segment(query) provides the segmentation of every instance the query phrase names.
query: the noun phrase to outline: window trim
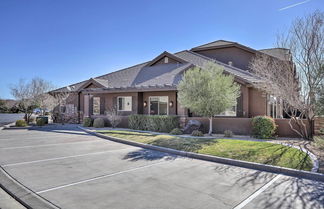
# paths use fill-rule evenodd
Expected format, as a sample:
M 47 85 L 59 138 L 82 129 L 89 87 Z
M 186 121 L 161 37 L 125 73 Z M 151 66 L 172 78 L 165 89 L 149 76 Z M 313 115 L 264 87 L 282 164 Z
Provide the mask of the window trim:
M 133 105 L 132 107 L 133 103 L 133 101 L 132 103 L 133 99 L 132 96 L 118 96 L 117 99 L 117 111 L 120 112 L 132 112 L 133 110 Z M 126 97 L 130 97 L 131 99 L 131 103 L 130 101 L 131 105 L 130 103 L 131 109 L 132 110 L 119 110 L 119 98 L 125 98 Z
M 100 115 L 101 111 L 101 98 L 97 96 L 93 96 L 93 97 L 92 101 L 93 99 L 92 104 L 92 114 L 95 115 Z M 99 106 L 98 104 L 99 108 L 99 113 L 95 113 L 94 110 L 94 102 L 95 98 L 99 98 Z
M 165 115 L 169 115 L 169 96 L 149 96 L 149 102 L 148 106 L 149 106 L 148 110 L 148 114 L 151 115 L 151 98 L 158 97 L 167 97 L 167 114 Z M 159 104 L 158 106 L 158 114 L 155 115 L 160 115 Z

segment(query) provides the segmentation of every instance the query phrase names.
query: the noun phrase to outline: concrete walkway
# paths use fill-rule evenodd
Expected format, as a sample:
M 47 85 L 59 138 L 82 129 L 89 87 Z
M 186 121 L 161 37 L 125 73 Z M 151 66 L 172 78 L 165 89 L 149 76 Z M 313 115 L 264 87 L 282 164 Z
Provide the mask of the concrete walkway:
M 8 194 L 3 190 L 0 187 L 0 208 L 3 209 L 27 209 L 23 206 Z
M 0 164 L 7 172 L 21 183 L 45 199 L 62 208 L 82 208 L 147 209 L 151 208 L 158 209 L 182 209 L 249 208 L 273 208 L 322 209 L 324 204 L 324 183 L 274 174 L 266 172 L 192 159 L 117 143 L 89 135 L 73 126 L 50 126 L 39 128 L 12 130 L 4 130 L 0 132 Z

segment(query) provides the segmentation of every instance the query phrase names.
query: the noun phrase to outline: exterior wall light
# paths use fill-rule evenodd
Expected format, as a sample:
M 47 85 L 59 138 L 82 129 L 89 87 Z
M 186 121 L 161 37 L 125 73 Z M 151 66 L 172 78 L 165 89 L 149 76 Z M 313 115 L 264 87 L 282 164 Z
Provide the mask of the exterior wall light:
M 170 101 L 169 106 L 172 107 L 173 107 L 173 101 Z
M 148 102 L 144 101 L 143 106 L 146 107 L 147 107 L 147 103 Z

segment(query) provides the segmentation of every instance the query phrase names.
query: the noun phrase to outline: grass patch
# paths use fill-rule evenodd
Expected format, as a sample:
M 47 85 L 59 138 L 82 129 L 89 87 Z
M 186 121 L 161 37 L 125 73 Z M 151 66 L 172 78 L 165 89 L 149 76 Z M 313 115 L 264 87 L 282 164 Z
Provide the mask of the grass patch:
M 166 135 L 162 135 L 132 131 L 121 131 L 113 130 L 111 131 L 97 131 L 103 134 L 110 136 L 129 140 L 148 144 L 180 150 L 228 158 L 246 161 L 278 166 L 309 171 L 313 165 L 309 156 L 305 153 L 297 149 L 277 144 L 265 142 L 259 142 L 238 140 L 224 139 L 189 138 Z

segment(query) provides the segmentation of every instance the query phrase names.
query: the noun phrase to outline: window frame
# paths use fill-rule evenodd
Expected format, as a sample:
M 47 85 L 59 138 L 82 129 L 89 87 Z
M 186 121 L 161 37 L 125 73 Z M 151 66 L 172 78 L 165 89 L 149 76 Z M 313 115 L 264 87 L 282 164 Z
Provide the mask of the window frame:
M 148 103 L 149 107 L 148 110 L 148 114 L 151 115 L 151 98 L 155 98 L 158 97 L 158 98 L 162 97 L 166 97 L 167 99 L 167 114 L 165 115 L 169 115 L 169 96 L 149 96 L 149 105 Z M 158 102 L 158 114 L 154 114 L 156 115 L 160 115 L 160 105 L 159 107 L 160 99 Z
M 133 104 L 132 100 L 133 100 L 132 96 L 119 96 L 117 98 L 117 111 L 120 112 L 129 112 L 133 111 L 133 107 L 132 104 Z M 130 108 L 132 109 L 128 110 L 119 110 L 119 99 L 122 98 L 128 98 L 129 97 L 131 99 L 130 102 Z
M 101 111 L 101 98 L 97 96 L 95 96 L 91 99 L 93 100 L 92 105 L 92 114 L 95 115 L 100 115 Z M 97 111 L 96 113 L 94 112 L 95 108 L 94 109 L 95 101 L 96 98 L 100 99 L 98 100 L 99 102 L 98 106 L 99 110 L 97 114 Z

